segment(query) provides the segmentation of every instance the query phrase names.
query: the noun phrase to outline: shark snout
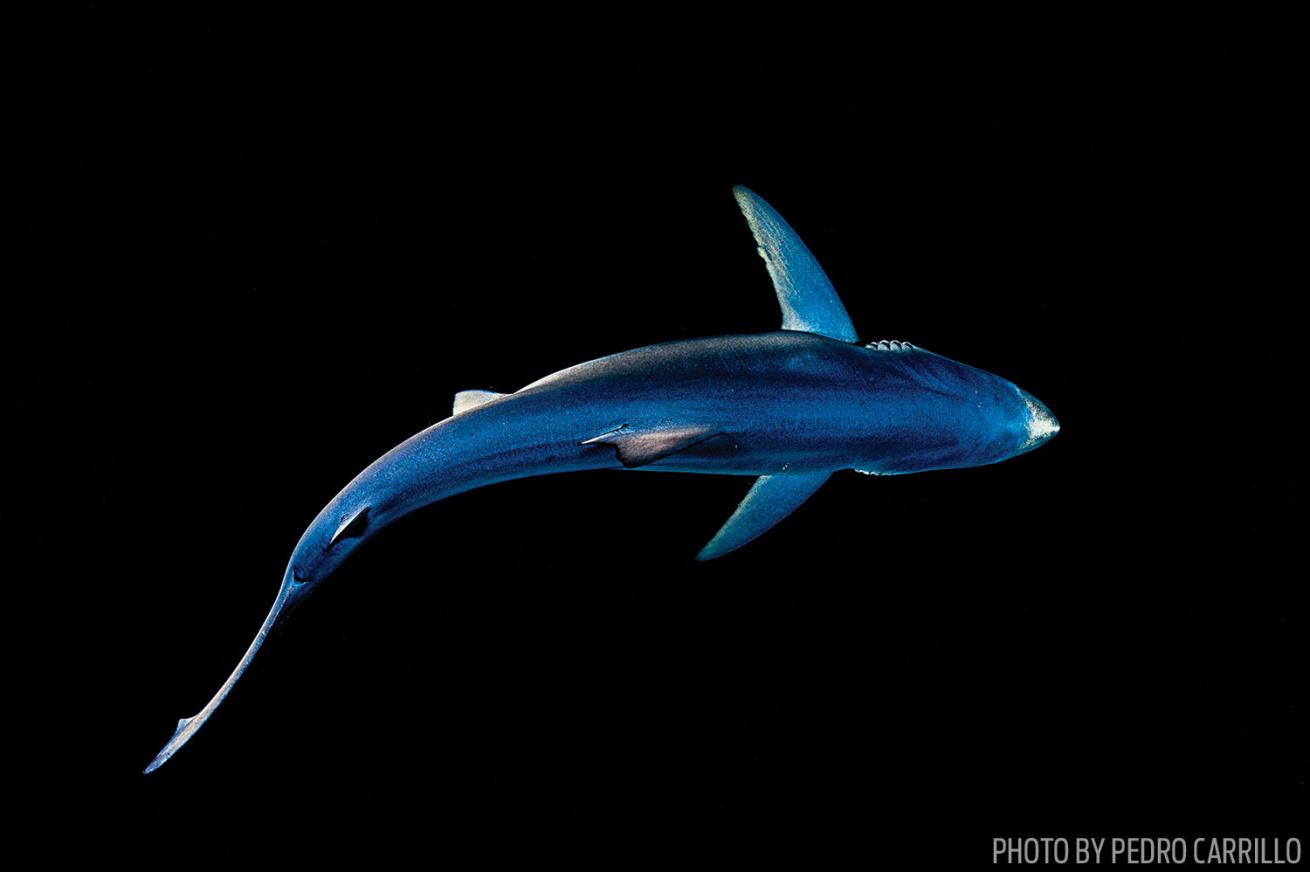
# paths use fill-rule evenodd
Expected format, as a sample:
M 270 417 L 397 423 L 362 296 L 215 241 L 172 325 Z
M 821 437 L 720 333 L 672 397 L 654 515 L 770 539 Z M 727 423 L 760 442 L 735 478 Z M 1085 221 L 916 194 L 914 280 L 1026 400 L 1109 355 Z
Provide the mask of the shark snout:
M 1017 389 L 1026 405 L 1028 414 L 1026 438 L 1019 448 L 1020 453 L 1029 451 L 1043 444 L 1059 432 L 1060 426 L 1059 422 L 1046 406 L 1035 397 L 1022 389 Z

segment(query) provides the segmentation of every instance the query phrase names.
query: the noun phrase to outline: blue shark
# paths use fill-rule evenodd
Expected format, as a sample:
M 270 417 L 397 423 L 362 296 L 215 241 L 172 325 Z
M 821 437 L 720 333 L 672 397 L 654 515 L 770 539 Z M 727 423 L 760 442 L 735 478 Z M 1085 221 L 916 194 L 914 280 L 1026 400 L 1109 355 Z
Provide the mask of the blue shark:
M 413 510 L 470 490 L 522 477 L 595 469 L 679 472 L 757 477 L 745 497 L 696 559 L 710 560 L 742 547 L 787 517 L 838 470 L 891 475 L 992 464 L 1037 448 L 1056 434 L 1060 425 L 1044 404 L 1006 379 L 900 341 L 861 342 L 836 291 L 804 243 L 768 203 L 740 185 L 733 192 L 767 266 L 783 316 L 780 331 L 676 341 L 625 351 L 564 369 L 508 394 L 476 389 L 456 394 L 452 415 L 401 443 L 367 467 L 319 512 L 295 546 L 271 611 L 233 673 L 199 714 L 183 720 L 144 772 L 155 771 L 183 746 L 224 700 L 278 621 L 371 536 Z

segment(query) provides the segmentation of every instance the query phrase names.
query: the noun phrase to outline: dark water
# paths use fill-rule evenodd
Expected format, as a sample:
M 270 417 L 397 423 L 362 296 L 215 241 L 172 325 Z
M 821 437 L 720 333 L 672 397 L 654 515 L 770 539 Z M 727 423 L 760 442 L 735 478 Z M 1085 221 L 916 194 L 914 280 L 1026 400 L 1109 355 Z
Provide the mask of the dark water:
M 563 19 L 484 31 L 449 20 L 195 18 L 130 20 L 98 6 L 72 14 L 28 87 L 36 164 L 40 276 L 12 284 L 5 321 L 11 481 L 3 502 L 15 634 L 12 764 L 25 834 L 54 852 L 157 859 L 365 854 L 435 863 L 476 858 L 739 861 L 776 857 L 900 866 L 989 864 L 994 836 L 1295 836 L 1306 818 L 1305 598 L 1301 572 L 1300 298 L 1305 294 L 1305 144 L 1291 93 L 1301 62 L 1273 44 L 1219 27 L 1201 41 L 1059 29 L 1033 41 L 995 21 L 946 37 L 930 22 L 881 27 L 864 39 L 836 20 L 808 32 L 637 26 L 588 39 Z M 446 415 L 456 390 L 511 390 L 572 363 L 658 341 L 777 327 L 768 279 L 729 191 L 749 185 L 788 218 L 824 265 L 864 339 L 903 339 L 1009 378 L 1046 402 L 1063 427 L 1049 446 L 995 467 L 892 478 L 839 474 L 791 518 L 744 551 L 705 565 L 691 561 L 746 491 L 742 479 L 596 472 L 501 484 L 421 511 L 375 537 L 275 633 L 242 683 L 192 744 L 150 779 L 139 774 L 180 718 L 198 710 L 236 662 L 271 601 L 292 546 L 323 503 L 378 454 Z

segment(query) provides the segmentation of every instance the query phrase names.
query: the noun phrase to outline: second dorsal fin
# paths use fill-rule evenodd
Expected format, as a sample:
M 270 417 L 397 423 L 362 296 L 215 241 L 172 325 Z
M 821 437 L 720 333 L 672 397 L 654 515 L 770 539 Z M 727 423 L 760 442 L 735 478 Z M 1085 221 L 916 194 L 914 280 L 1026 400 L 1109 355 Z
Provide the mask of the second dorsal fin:
M 508 395 L 487 390 L 467 390 L 456 393 L 454 400 L 452 414 L 457 415 Z

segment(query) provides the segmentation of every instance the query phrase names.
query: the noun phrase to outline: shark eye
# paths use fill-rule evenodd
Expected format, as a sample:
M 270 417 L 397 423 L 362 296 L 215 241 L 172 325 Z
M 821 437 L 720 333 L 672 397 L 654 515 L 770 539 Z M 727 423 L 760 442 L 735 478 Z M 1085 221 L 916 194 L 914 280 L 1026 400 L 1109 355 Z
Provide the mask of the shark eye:
M 328 545 L 329 549 L 336 545 L 340 540 L 361 537 L 367 528 L 369 508 L 365 507 L 343 521 L 334 534 Z

